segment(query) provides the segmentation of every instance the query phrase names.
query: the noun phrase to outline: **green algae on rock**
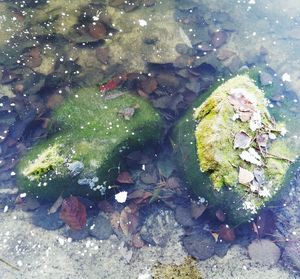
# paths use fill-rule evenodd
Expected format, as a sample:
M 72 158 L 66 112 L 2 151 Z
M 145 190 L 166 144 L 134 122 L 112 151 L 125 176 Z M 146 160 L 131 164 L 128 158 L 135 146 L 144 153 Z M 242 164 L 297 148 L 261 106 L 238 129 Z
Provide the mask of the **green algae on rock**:
M 144 100 L 127 92 L 115 99 L 101 97 L 96 88 L 86 88 L 71 93 L 65 102 L 53 112 L 51 128 L 49 137 L 36 145 L 22 158 L 18 166 L 17 178 L 21 190 L 44 199 L 56 199 L 62 192 L 64 196 L 71 194 L 97 198 L 106 194 L 106 190 L 112 186 L 120 168 L 123 164 L 123 159 L 127 152 L 133 149 L 145 146 L 148 142 L 159 141 L 162 129 L 162 122 L 157 112 Z M 129 121 L 118 112 L 130 107 L 136 109 Z
M 269 201 L 275 197 L 284 183 L 285 176 L 291 164 L 296 158 L 296 153 L 287 145 L 288 137 L 283 136 L 286 132 L 283 124 L 276 124 L 269 112 L 264 94 L 247 75 L 239 75 L 227 81 L 208 94 L 199 98 L 198 103 L 198 108 L 191 110 L 179 121 L 174 130 L 173 134 L 178 162 L 194 192 L 207 200 L 210 205 L 215 208 L 220 207 L 224 208 L 227 214 L 227 221 L 233 223 L 241 223 L 246 221 Z
M 187 257 L 183 263 L 179 265 L 171 264 L 165 264 L 157 263 L 152 269 L 152 271 L 151 278 L 156 279 L 171 279 L 169 278 L 178 279 L 201 279 L 202 277 L 199 270 L 198 269 L 196 263 L 196 261 L 190 257 Z

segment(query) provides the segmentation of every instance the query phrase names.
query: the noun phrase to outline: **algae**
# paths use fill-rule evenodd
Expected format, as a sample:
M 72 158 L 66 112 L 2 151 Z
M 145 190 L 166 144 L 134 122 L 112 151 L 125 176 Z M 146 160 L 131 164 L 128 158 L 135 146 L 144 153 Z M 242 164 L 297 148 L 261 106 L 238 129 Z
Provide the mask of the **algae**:
M 284 127 L 290 128 L 290 123 L 286 123 L 287 118 L 282 117 L 283 111 L 280 113 L 281 117 L 276 117 L 280 123 L 276 123 L 268 109 L 268 105 L 263 92 L 248 75 L 239 75 L 215 87 L 202 96 L 195 102 L 194 107 L 178 122 L 173 131 L 172 138 L 179 167 L 185 176 L 188 184 L 199 197 L 204 197 L 212 208 L 223 208 L 227 215 L 227 222 L 238 224 L 246 221 L 268 202 L 274 199 L 286 183 L 285 179 L 292 163 L 299 155 L 299 145 L 295 143 L 295 134 L 300 131 L 294 129 L 283 136 L 285 131 Z M 253 130 L 249 122 L 251 117 L 246 121 L 237 118 L 235 108 L 228 100 L 231 90 L 236 88 L 243 89 L 251 94 L 256 99 L 256 108 L 260 113 L 261 118 L 260 125 Z M 250 146 L 244 149 L 234 147 L 235 135 L 242 131 L 251 138 Z M 239 167 L 255 174 L 254 180 L 246 185 L 239 183 Z M 257 136 L 265 133 L 272 135 L 272 139 L 268 138 L 268 144 L 263 147 L 258 146 Z M 261 167 L 246 160 L 242 153 L 247 156 L 251 153 L 258 154 L 261 161 Z M 248 118 L 247 114 L 242 116 Z
M 73 194 L 98 198 L 106 194 L 113 185 L 119 171 L 124 165 L 124 157 L 129 151 L 159 140 L 162 129 L 161 118 L 148 102 L 128 92 L 115 99 L 105 100 L 95 88 L 86 88 L 72 92 L 65 102 L 53 112 L 52 119 L 49 130 L 49 137 L 36 145 L 22 158 L 18 166 L 17 177 L 21 190 L 44 199 L 56 199 L 62 191 L 64 195 Z M 138 106 L 135 115 L 128 121 L 119 115 L 119 111 L 131 106 Z M 84 166 L 78 175 L 73 176 L 68 166 L 75 162 L 79 162 Z
M 203 278 L 197 268 L 196 261 L 190 257 L 186 257 L 184 262 L 183 263 L 179 265 L 173 264 L 165 264 L 157 263 L 152 269 L 152 274 L 151 274 L 153 279 L 171 279 L 169 278 L 176 279 L 201 279 Z

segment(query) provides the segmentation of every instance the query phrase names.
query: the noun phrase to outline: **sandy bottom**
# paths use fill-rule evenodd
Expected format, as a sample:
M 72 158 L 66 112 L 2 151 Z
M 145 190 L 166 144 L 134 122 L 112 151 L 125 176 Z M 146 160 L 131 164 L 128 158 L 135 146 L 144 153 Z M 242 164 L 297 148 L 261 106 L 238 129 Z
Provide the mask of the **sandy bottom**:
M 1 278 L 12 279 L 20 278 L 24 279 L 47 278 L 63 279 L 70 278 L 111 278 L 115 279 L 122 278 L 151 278 L 151 267 L 158 261 L 164 263 L 182 263 L 187 255 L 182 246 L 179 239 L 184 231 L 180 228 L 170 233 L 171 237 L 165 248 L 147 246 L 137 250 L 128 250 L 120 240 L 114 235 L 107 240 L 100 241 L 93 238 L 89 238 L 76 242 L 64 236 L 64 228 L 54 231 L 48 231 L 35 226 L 31 222 L 31 214 L 19 210 L 0 214 L 1 231 L 0 236 L 0 257 L 18 270 L 0 261 L 0 268 Z M 273 267 L 263 266 L 255 264 L 247 257 L 247 249 L 234 245 L 224 258 L 214 257 L 208 260 L 199 262 L 198 266 L 204 278 L 222 278 L 265 279 L 270 278 L 275 279 L 298 278 L 280 266 Z

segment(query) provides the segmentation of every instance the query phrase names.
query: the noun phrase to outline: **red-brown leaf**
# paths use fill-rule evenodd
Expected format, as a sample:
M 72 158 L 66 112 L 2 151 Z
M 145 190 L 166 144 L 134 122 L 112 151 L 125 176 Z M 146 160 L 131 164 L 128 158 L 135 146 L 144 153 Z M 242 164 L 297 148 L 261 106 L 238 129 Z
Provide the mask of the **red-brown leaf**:
M 233 242 L 235 239 L 235 235 L 234 230 L 227 225 L 221 225 L 220 228 L 219 234 L 219 238 L 220 238 L 225 241 L 228 242 Z
M 117 182 L 123 184 L 133 184 L 134 182 L 129 172 L 125 171 L 124 171 L 120 173 L 117 178 Z
M 105 213 L 112 213 L 114 212 L 114 208 L 113 207 L 108 201 L 104 200 L 103 201 L 99 201 L 98 204 L 97 203 L 99 209 Z
M 194 202 L 192 202 L 191 205 L 191 215 L 193 219 L 197 219 L 203 214 L 207 207 L 205 206 L 207 205 L 202 204 L 198 204 Z
M 85 206 L 81 203 L 77 197 L 72 196 L 63 200 L 62 207 L 60 213 L 60 218 L 73 230 L 78 230 L 82 229 L 85 225 L 86 223 L 86 219 L 87 215 Z
M 216 214 L 217 219 L 221 222 L 224 222 L 226 218 L 226 217 L 223 211 L 219 209 L 218 209 L 215 214 Z

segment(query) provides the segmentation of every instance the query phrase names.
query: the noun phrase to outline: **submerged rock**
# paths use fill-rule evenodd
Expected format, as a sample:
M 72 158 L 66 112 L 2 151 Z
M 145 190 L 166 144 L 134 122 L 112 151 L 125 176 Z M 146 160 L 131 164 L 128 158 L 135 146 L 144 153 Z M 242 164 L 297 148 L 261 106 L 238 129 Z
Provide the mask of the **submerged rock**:
M 208 200 L 209 206 L 223 208 L 227 215 L 229 223 L 241 223 L 246 221 L 269 201 L 275 197 L 284 184 L 286 174 L 291 164 L 297 156 L 297 149 L 290 147 L 291 136 L 285 137 L 286 130 L 283 123 L 277 125 L 269 113 L 264 94 L 247 75 L 241 75 L 229 80 L 212 92 L 207 93 L 197 101 L 198 108 L 190 110 L 179 122 L 172 133 L 179 165 L 182 169 L 189 183 L 196 194 Z
M 18 180 L 21 190 L 44 199 L 56 199 L 62 192 L 64 196 L 69 194 L 93 197 L 102 197 L 114 182 L 119 169 L 122 165 L 122 157 L 131 150 L 145 145 L 150 141 L 158 140 L 161 133 L 161 119 L 152 107 L 145 101 L 127 92 L 118 98 L 106 100 L 93 88 L 87 88 L 71 93 L 65 102 L 54 110 L 51 128 L 49 137 L 32 148 L 21 160 L 18 166 Z M 120 110 L 130 106 L 138 106 L 136 112 L 130 120 L 126 120 L 118 114 Z
M 107 13 L 112 18 L 114 28 L 120 31 L 105 42 L 109 48 L 112 64 L 119 63 L 123 64 L 128 72 L 146 72 L 147 63 L 156 63 L 160 64 L 173 63 L 180 55 L 176 50 L 177 44 L 185 44 L 191 47 L 191 42 L 187 36 L 176 21 L 174 15 L 174 1 L 166 0 L 149 7 L 141 7 L 129 13 L 125 13 L 120 9 L 112 7 L 107 7 Z

